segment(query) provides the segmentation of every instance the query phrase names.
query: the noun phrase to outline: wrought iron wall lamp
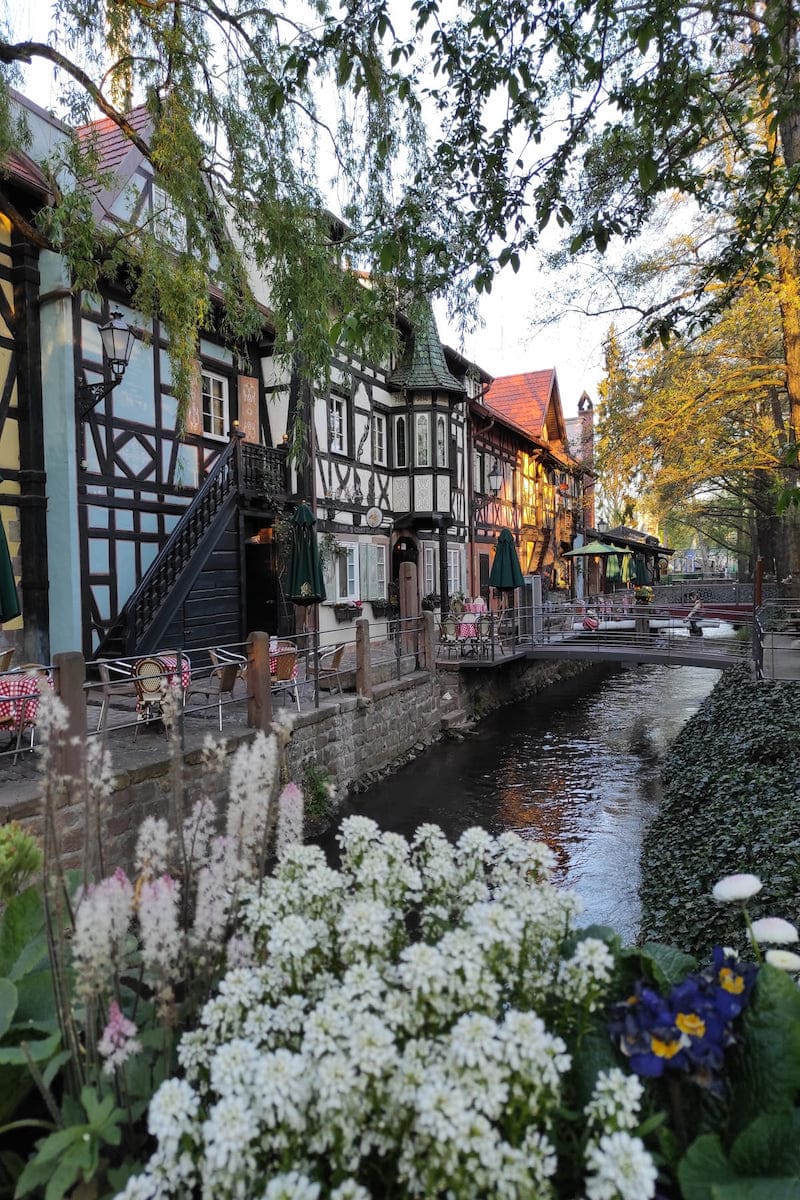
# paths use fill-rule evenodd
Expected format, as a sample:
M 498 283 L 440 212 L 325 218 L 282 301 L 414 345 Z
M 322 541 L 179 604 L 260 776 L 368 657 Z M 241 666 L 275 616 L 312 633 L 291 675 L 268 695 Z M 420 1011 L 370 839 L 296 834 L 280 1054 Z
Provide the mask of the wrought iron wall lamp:
M 503 478 L 498 460 L 495 458 L 492 468 L 488 475 L 487 480 L 490 494 L 484 495 L 475 494 L 471 502 L 472 513 L 475 517 L 488 505 L 491 500 L 495 500 L 499 494 L 501 489 Z
M 109 320 L 99 328 L 104 357 L 110 370 L 112 378 L 95 383 L 87 383 L 85 378 L 76 380 L 76 395 L 78 400 L 79 414 L 82 419 L 120 383 L 130 359 L 135 336 L 128 324 L 122 322 L 121 311 L 115 310 L 110 313 Z

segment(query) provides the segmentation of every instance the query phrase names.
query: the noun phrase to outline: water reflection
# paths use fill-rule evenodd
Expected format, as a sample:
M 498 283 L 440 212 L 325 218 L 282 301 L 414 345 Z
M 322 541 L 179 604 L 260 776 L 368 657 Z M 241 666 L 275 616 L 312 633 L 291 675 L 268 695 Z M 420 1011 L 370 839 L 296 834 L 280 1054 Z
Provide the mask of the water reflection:
M 410 836 L 419 823 L 433 820 L 453 838 L 476 823 L 495 833 L 508 829 L 548 842 L 558 858 L 558 881 L 579 891 L 585 905 L 584 922 L 611 924 L 627 939 L 635 937 L 638 924 L 639 857 L 642 837 L 659 803 L 659 771 L 667 747 L 716 682 L 719 673 L 702 669 L 646 666 L 609 675 L 602 681 L 574 678 L 522 704 L 503 709 L 482 722 L 474 735 L 461 743 L 443 742 L 390 778 L 354 799 L 353 809 L 375 819 L 381 827 Z

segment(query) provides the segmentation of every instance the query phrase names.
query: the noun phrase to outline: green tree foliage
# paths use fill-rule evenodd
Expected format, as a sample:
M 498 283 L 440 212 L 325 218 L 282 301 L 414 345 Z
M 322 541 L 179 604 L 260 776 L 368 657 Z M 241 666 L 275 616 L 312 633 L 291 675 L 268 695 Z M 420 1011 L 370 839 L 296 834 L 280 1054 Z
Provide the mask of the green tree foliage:
M 659 0 L 612 6 L 604 0 L 545 0 L 533 7 L 527 0 L 414 0 L 407 10 L 388 0 L 318 0 L 303 6 L 149 0 L 55 0 L 52 36 L 45 42 L 0 41 L 0 60 L 7 72 L 23 61 L 42 58 L 63 70 L 68 116 L 78 122 L 100 109 L 149 157 L 188 228 L 191 255 L 166 271 L 141 230 L 108 231 L 98 269 L 118 272 L 130 259 L 143 281 L 137 302 L 176 308 L 183 323 L 202 321 L 205 298 L 199 279 L 212 272 L 225 292 L 230 330 L 246 337 L 258 323 L 244 261 L 268 271 L 280 342 L 292 341 L 309 370 L 323 370 L 329 338 L 376 349 L 398 295 L 470 285 L 485 292 L 501 267 L 519 268 L 521 256 L 550 221 L 571 227 L 573 249 L 636 235 L 660 196 L 678 190 L 714 219 L 717 232 L 693 294 L 653 313 L 652 333 L 667 335 L 705 298 L 721 309 L 730 294 L 705 287 L 711 280 L 734 286 L 767 273 L 778 276 L 791 428 L 797 429 L 800 410 L 800 314 L 797 249 L 800 130 L 797 23 L 793 7 L 772 0 L 742 5 L 713 0 L 702 7 Z M 88 239 L 86 191 L 64 188 L 45 236 L 71 254 L 78 283 L 89 286 L 98 267 Z M 327 217 L 319 184 L 323 163 L 333 164 L 343 225 Z M 129 97 L 148 103 L 153 130 L 134 130 L 125 119 Z M 92 175 L 84 144 L 69 165 L 80 183 Z M 346 264 L 369 271 L 373 287 L 364 288 Z M 0 139 L 12 139 L 0 102 Z

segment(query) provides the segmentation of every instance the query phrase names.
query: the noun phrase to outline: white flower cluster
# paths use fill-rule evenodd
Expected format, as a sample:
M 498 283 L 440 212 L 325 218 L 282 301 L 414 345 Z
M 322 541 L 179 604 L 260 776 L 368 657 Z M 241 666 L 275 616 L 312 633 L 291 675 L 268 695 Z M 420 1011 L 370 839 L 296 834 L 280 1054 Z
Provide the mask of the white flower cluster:
M 209 1200 L 368 1200 L 373 1195 L 473 1197 L 490 1195 L 509 1200 L 551 1200 L 558 1163 L 555 1128 L 572 1059 L 559 1029 L 572 1030 L 564 1010 L 598 1003 L 610 978 L 610 956 L 603 943 L 575 936 L 576 898 L 549 884 L 552 857 L 546 848 L 511 834 L 495 837 L 470 829 L 453 847 L 434 826 L 421 826 L 411 844 L 358 816 L 342 823 L 340 871 L 330 869 L 320 848 L 287 843 L 273 875 L 239 889 L 240 926 L 229 972 L 201 1013 L 200 1026 L 183 1037 L 177 1054 L 186 1078 L 163 1083 L 150 1108 L 150 1128 L 159 1144 L 144 1173 L 128 1182 L 124 1200 L 196 1194 Z M 640 1085 L 624 1076 L 600 1084 L 588 1114 L 592 1131 L 591 1200 L 600 1196 L 603 1139 L 631 1127 Z
M 584 1110 L 589 1125 L 590 1137 L 586 1153 L 586 1200 L 650 1200 L 655 1194 L 657 1170 L 641 1139 L 631 1133 L 639 1124 L 639 1110 L 643 1087 L 638 1077 L 615 1068 L 599 1073 L 591 1099 Z

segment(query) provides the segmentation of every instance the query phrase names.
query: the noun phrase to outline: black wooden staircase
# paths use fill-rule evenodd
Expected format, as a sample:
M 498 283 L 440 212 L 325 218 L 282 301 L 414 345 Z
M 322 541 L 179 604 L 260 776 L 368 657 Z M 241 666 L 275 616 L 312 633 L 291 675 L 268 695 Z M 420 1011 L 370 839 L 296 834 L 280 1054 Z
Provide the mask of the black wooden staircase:
M 287 495 L 287 455 L 284 449 L 265 448 L 234 437 L 225 448 L 148 570 L 111 625 L 96 652 L 96 657 L 119 657 L 151 652 L 167 644 L 168 632 L 174 632 L 176 616 L 214 554 L 227 542 L 229 559 L 237 564 L 241 561 L 238 544 L 238 510 L 249 505 L 276 511 L 282 507 Z M 236 627 L 232 641 L 238 637 L 239 604 L 229 617 Z M 189 640 L 181 636 L 177 639 L 182 648 L 189 647 Z

